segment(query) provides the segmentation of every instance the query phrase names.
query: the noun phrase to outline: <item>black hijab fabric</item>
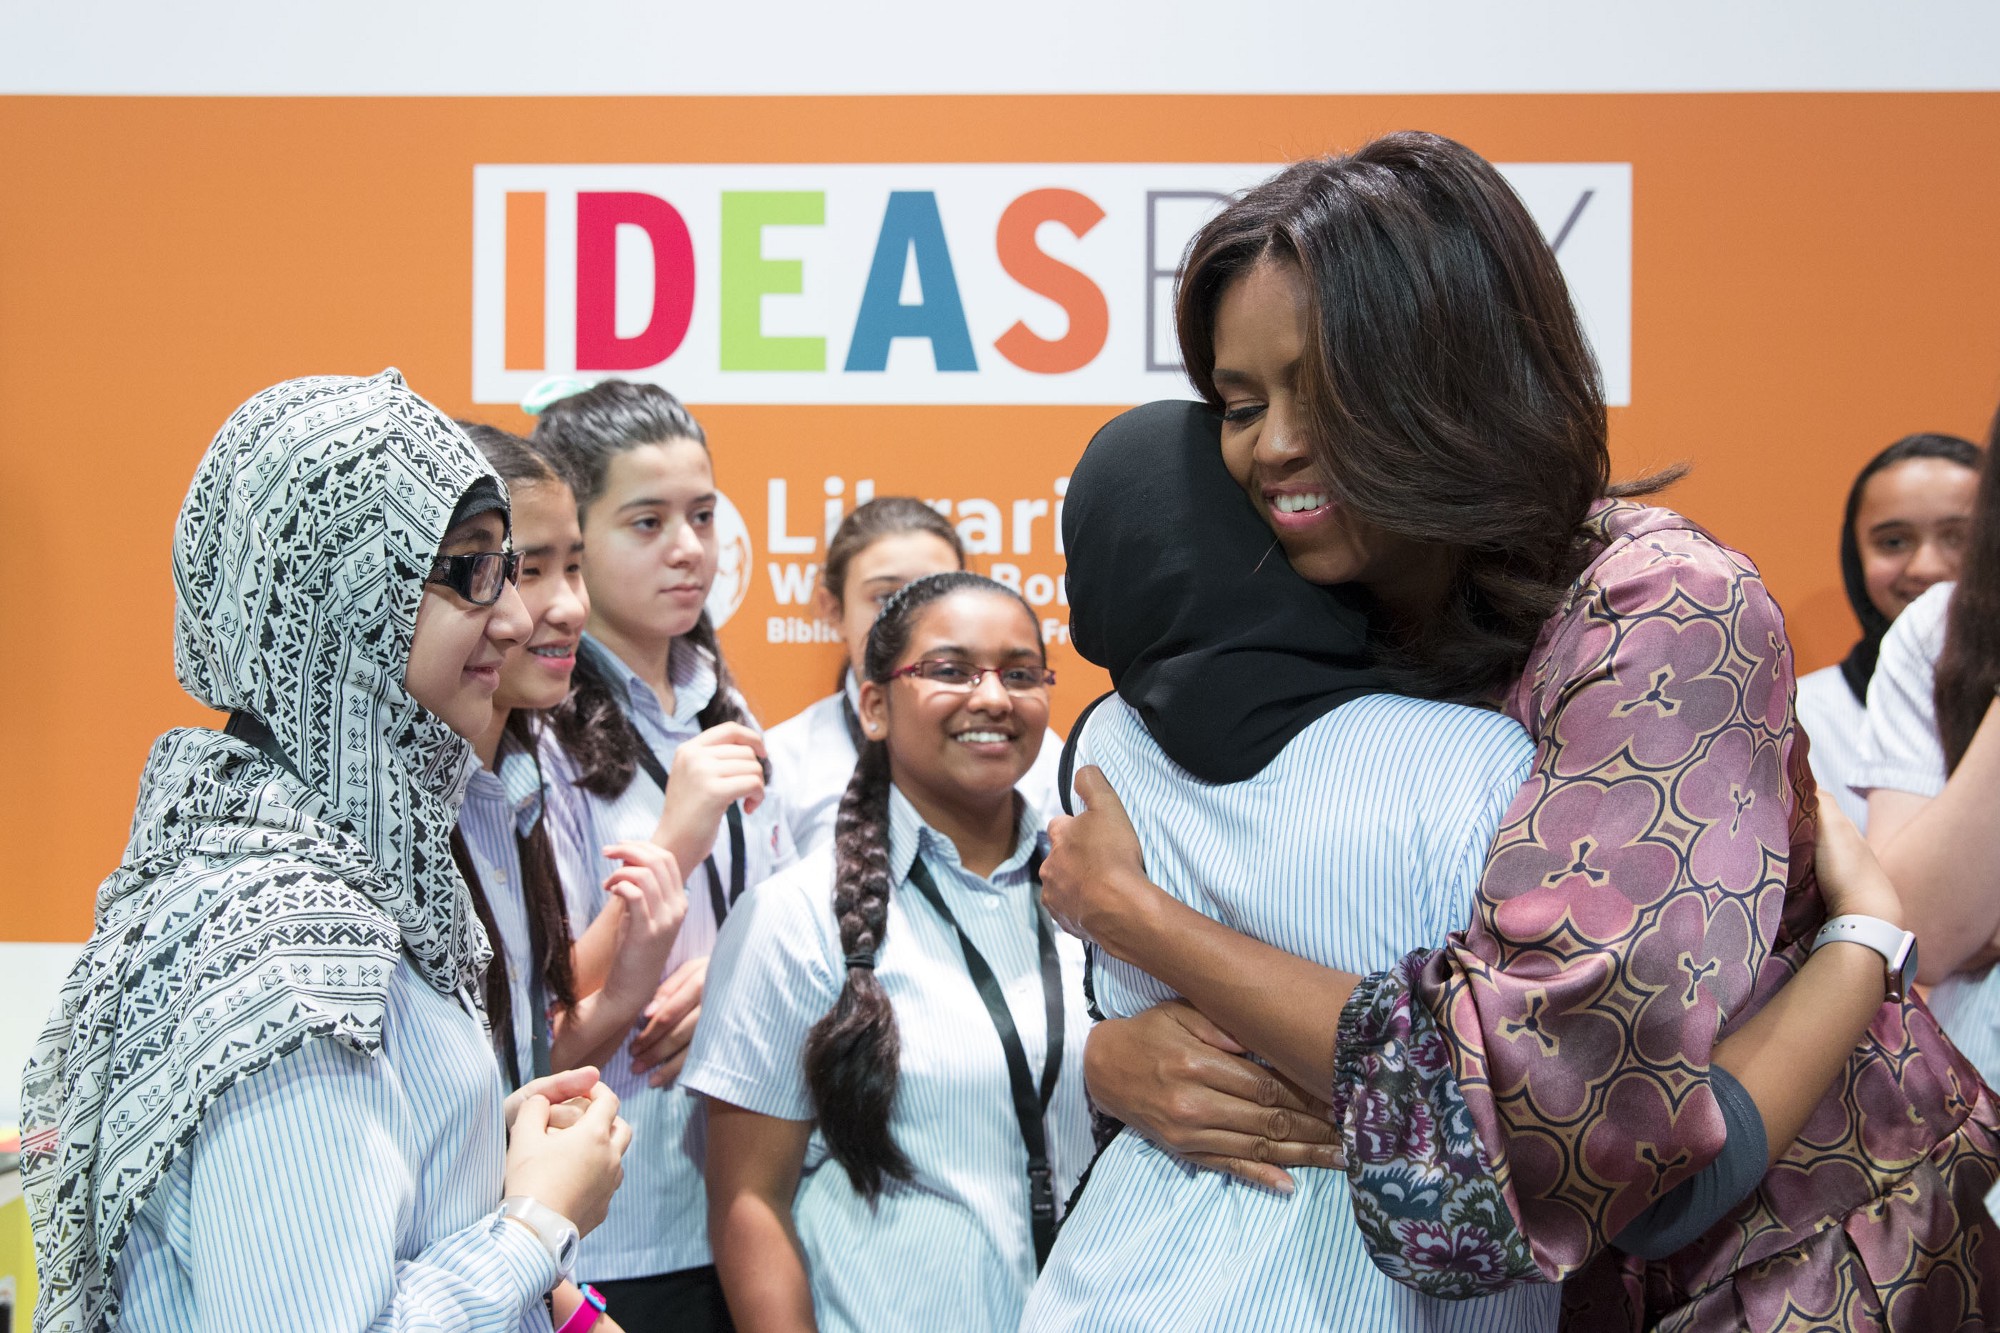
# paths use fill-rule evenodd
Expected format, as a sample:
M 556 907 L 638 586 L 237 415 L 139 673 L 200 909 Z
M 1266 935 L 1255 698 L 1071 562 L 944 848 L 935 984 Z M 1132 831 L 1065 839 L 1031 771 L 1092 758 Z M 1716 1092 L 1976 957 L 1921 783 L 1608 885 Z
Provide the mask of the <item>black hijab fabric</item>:
M 1167 400 L 1129 410 L 1098 431 L 1073 473 L 1062 512 L 1073 642 L 1085 658 L 1107 669 L 1120 696 L 1138 712 L 1154 738 L 1176 763 L 1207 783 L 1235 782 L 1255 775 L 1300 731 L 1344 701 L 1390 688 L 1370 665 L 1366 613 L 1358 592 L 1317 587 L 1293 573 L 1270 530 L 1221 462 L 1219 418 L 1200 403 Z

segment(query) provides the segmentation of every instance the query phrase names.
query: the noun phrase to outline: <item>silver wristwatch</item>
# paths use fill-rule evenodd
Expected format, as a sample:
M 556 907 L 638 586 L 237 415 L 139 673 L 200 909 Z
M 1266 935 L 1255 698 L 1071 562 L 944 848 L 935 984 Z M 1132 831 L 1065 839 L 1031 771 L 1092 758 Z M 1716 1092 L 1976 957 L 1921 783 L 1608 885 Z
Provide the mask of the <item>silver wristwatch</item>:
M 1905 998 L 1916 978 L 1918 966 L 1917 940 L 1913 933 L 1882 919 L 1863 915 L 1844 915 L 1827 920 L 1816 937 L 1812 947 L 1814 951 L 1831 942 L 1844 941 L 1862 945 L 1880 954 L 1885 961 L 1887 972 L 1886 999 L 1900 1001 Z
M 501 1218 L 513 1218 L 534 1232 L 555 1263 L 559 1281 L 567 1279 L 572 1270 L 580 1240 L 579 1230 L 567 1218 L 525 1194 L 504 1198 L 498 1211 Z

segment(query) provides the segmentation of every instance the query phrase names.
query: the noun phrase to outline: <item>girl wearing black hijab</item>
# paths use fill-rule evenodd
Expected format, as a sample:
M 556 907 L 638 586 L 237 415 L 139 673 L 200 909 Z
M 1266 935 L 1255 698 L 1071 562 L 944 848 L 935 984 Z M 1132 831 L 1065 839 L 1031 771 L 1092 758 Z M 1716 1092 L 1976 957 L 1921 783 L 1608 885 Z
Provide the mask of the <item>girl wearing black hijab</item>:
M 1317 1010 L 1322 978 L 1383 967 L 1466 927 L 1493 837 L 1528 773 L 1532 747 L 1523 728 L 1497 711 L 1396 696 L 1370 660 L 1368 615 L 1349 587 L 1312 585 L 1295 573 L 1221 460 L 1218 418 L 1198 403 L 1157 403 L 1120 416 L 1096 436 L 1073 475 L 1064 515 L 1073 643 L 1111 674 L 1117 693 L 1089 709 L 1073 730 L 1079 790 L 1124 804 L 1143 847 L 1145 874 L 1165 891 L 1153 924 L 1188 938 L 1187 957 L 1201 955 L 1205 934 L 1235 932 L 1269 945 L 1255 970 L 1187 966 L 1153 975 L 1119 958 L 1113 942 L 1092 959 L 1093 996 L 1107 1018 L 1128 1017 L 1160 1004 L 1215 1048 L 1269 1042 L 1247 1059 L 1219 1058 L 1213 1078 L 1254 1116 L 1235 1128 L 1213 1122 L 1192 1158 L 1205 1172 L 1131 1131 L 1111 1139 L 1072 1210 L 1023 1321 L 1024 1330 L 1137 1328 L 1169 1309 L 1182 1327 L 1513 1330 L 1555 1327 L 1558 1288 L 1538 1282 L 1420 1292 L 1410 1278 L 1435 1257 L 1419 1197 L 1446 1187 L 1467 1216 L 1505 1216 L 1505 1189 L 1461 1124 L 1441 1125 L 1397 1099 L 1394 1081 L 1434 1083 L 1443 1073 L 1414 1062 L 1356 1099 L 1350 1133 L 1359 1139 L 1441 1143 L 1451 1179 L 1405 1181 L 1413 1217 L 1384 1217 L 1344 1174 L 1312 1169 L 1342 1165 L 1309 1120 L 1327 1051 L 1299 1049 L 1270 1027 L 1223 1030 L 1280 994 L 1293 1009 Z M 1727 1146 L 1709 1167 L 1659 1197 L 1613 1240 L 1629 1254 L 1664 1257 L 1707 1230 L 1765 1175 L 1769 1145 L 1761 1111 L 1731 1071 L 1753 1060 L 1816 1058 L 1843 1037 L 1815 1006 L 1770 1004 L 1718 1045 L 1709 1078 L 1727 1122 Z M 1822 884 L 1831 901 L 1858 873 L 1828 857 Z M 1781 1150 L 1797 1128 L 1783 1108 L 1771 1114 Z M 1457 1256 L 1463 1266 L 1499 1265 L 1497 1248 Z
M 1883 640 L 1892 622 L 1931 585 L 1956 580 L 1963 562 L 1983 451 L 1970 441 L 1951 435 L 1925 433 L 1906 436 L 1880 452 L 1861 469 L 1847 497 L 1840 542 L 1840 563 L 1845 593 L 1863 633 L 1842 662 L 1798 678 L 1796 712 L 1811 741 L 1809 759 L 1815 778 L 1859 828 L 1867 829 L 1867 802 L 1848 785 L 1860 756 L 1867 698 Z
M 1313 586 L 1294 573 L 1221 463 L 1214 416 L 1198 403 L 1157 403 L 1124 415 L 1097 435 L 1072 477 L 1064 517 L 1073 641 L 1084 656 L 1108 668 L 1117 689 L 1077 724 L 1075 762 L 1099 767 L 1128 804 L 1145 850 L 1147 874 L 1188 908 L 1325 966 L 1367 972 L 1442 937 L 1469 915 L 1488 844 L 1527 773 L 1531 747 L 1519 725 L 1493 711 L 1393 695 L 1369 662 L 1366 612 L 1347 589 Z M 1197 1171 L 1135 1133 L 1119 1134 L 1105 1149 L 1059 1239 L 1022 1324 L 1027 1330 L 1147 1327 L 1168 1309 L 1183 1328 L 1553 1329 L 1556 1289 L 1530 1286 L 1459 1302 L 1419 1294 L 1374 1266 L 1361 1240 L 1344 1176 L 1331 1170 L 1296 1169 L 1273 1191 L 1217 1171 Z M 1129 1017 L 1177 996 L 1176 986 L 1105 954 L 1093 963 L 1093 996 L 1107 1017 Z M 1328 1145 L 1300 1154 L 1302 1164 L 1333 1167 L 1336 1151 Z M 1291 1105 L 1313 1104 L 1294 1088 Z

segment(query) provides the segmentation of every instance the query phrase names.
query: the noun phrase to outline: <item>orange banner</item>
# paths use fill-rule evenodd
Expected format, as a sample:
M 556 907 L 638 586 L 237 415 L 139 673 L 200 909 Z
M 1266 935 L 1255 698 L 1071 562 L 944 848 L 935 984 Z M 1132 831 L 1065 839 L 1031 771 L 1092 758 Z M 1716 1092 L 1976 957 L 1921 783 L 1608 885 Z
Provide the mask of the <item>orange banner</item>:
M 0 98 L 8 170 L 0 194 L 0 380 L 9 466 L 0 504 L 6 619 L 18 648 L 0 660 L 8 760 L 0 777 L 6 939 L 80 940 L 89 930 L 93 886 L 117 861 L 145 748 L 164 727 L 211 721 L 172 680 L 169 532 L 195 460 L 231 407 L 265 384 L 297 374 L 401 367 L 412 385 L 448 410 L 523 430 L 525 417 L 473 401 L 474 169 L 484 164 L 1258 163 L 1351 145 L 1394 127 L 1435 129 L 1503 163 L 1630 163 L 1630 403 L 1612 411 L 1615 466 L 1627 475 L 1686 458 L 1696 469 L 1670 500 L 1758 559 L 1788 613 L 1802 669 L 1833 661 L 1854 631 L 1840 592 L 1834 547 L 1842 497 L 1863 458 L 1913 429 L 1981 435 L 2000 393 L 2000 262 L 1991 239 L 2000 181 L 2000 94 L 1788 94 L 1297 97 L 1018 97 L 543 99 Z M 1059 639 L 1064 621 L 1052 527 L 1063 480 L 1088 435 L 1124 402 L 1047 406 L 702 404 L 719 478 L 749 534 L 739 606 L 722 637 L 760 717 L 778 721 L 828 690 L 839 660 L 798 600 L 828 502 L 849 507 L 865 487 L 951 501 L 955 519 L 997 524 L 979 566 L 1010 565 Z M 536 332 L 552 317 L 533 278 L 559 241 L 536 194 L 508 193 L 503 369 L 546 366 Z M 1035 249 L 1031 222 L 1014 216 L 983 244 L 1022 283 L 1062 289 L 1062 305 L 1085 313 L 1081 349 L 1121 336 L 1119 318 Z M 1056 643 L 1058 727 L 1104 686 L 1103 677 Z M 1015 336 L 1017 352 L 1065 370 L 1060 330 L 1025 316 L 1043 345 Z M 1088 230 L 1093 213 L 1068 197 L 1052 226 Z M 787 555 L 768 550 L 773 533 L 803 543 Z M 772 515 L 773 479 L 785 480 L 785 513 Z

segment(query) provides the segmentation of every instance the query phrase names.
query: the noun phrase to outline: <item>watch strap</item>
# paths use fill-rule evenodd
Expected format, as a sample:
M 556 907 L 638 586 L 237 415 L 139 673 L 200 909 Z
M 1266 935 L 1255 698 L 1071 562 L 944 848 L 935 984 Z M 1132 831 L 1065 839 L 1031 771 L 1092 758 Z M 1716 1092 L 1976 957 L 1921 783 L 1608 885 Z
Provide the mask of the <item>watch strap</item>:
M 579 1289 L 582 1298 L 577 1308 L 555 1333 L 586 1333 L 598 1323 L 606 1311 L 607 1301 L 596 1288 L 588 1284 L 582 1284 Z
M 1841 941 L 1859 944 L 1880 954 L 1884 960 L 1887 977 L 1888 998 L 1900 1001 L 1906 988 L 1907 964 L 1915 947 L 1915 934 L 1888 921 L 1872 916 L 1849 914 L 1829 919 L 1818 932 L 1812 947 L 1815 952 L 1826 944 Z

